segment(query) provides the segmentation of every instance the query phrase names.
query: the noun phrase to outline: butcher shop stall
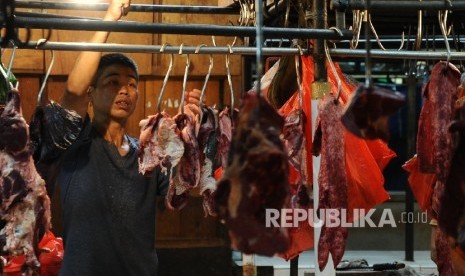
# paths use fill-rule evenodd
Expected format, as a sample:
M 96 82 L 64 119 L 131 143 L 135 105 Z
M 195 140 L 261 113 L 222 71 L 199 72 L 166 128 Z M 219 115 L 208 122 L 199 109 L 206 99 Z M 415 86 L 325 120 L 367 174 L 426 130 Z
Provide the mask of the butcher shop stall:
M 144 175 L 158 168 L 169 180 L 167 195 L 156 197 L 156 217 L 147 217 L 156 224 L 155 245 L 158 256 L 158 275 L 274 275 L 278 276 L 331 275 L 465 275 L 465 139 L 465 75 L 464 71 L 465 0 L 212 0 L 172 1 L 133 0 L 119 21 L 101 21 L 111 0 L 63 1 L 1 0 L 0 155 L 0 234 L 2 275 L 58 275 L 67 247 L 63 242 L 63 200 L 57 176 L 60 159 L 49 155 L 41 143 L 51 143 L 65 151 L 73 139 L 72 128 L 55 128 L 52 110 L 58 110 L 68 77 L 80 52 L 123 53 L 136 61 L 139 71 L 138 102 L 126 125 L 125 132 L 138 140 L 138 172 Z M 199 115 L 185 113 L 186 91 L 200 90 Z M 92 35 L 98 31 L 111 32 L 106 43 L 90 43 Z M 89 119 L 93 118 L 93 106 L 88 106 Z

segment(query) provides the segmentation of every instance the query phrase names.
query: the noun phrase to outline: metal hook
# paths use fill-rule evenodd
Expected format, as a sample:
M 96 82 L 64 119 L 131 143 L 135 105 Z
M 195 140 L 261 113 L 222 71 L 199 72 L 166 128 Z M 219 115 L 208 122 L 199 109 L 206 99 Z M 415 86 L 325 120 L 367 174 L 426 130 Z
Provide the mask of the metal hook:
M 447 60 L 446 67 L 450 66 L 449 65 L 450 60 L 451 56 L 451 52 L 449 42 L 447 37 L 446 28 L 447 17 L 448 11 L 444 11 L 444 16 L 442 11 L 439 11 L 438 14 L 439 24 L 444 38 L 444 42 L 446 47 L 447 53 Z
M 370 33 L 369 28 L 365 27 L 365 36 L 367 43 L 365 44 L 366 48 L 365 63 L 365 70 L 366 76 L 365 85 L 370 88 L 373 86 L 372 73 L 371 52 Z M 367 10 L 366 8 L 367 18 L 369 22 L 370 14 L 371 2 L 370 0 L 366 0 L 366 4 Z
M 48 70 L 47 71 L 41 86 L 39 92 L 37 102 L 38 100 L 38 104 L 41 104 L 43 99 L 43 93 L 45 89 L 45 86 L 50 75 L 54 64 L 55 59 L 54 52 L 53 50 L 50 50 L 51 54 L 51 59 Z M 40 39 L 42 40 L 38 40 L 37 43 L 36 47 L 37 47 L 47 42 L 47 40 L 45 39 Z
M 296 77 L 298 89 L 299 97 L 299 105 L 302 110 L 303 108 L 303 91 L 301 83 L 300 64 L 300 58 L 303 54 L 302 47 L 301 49 L 300 45 L 296 45 L 296 46 L 299 50 L 299 55 L 295 55 L 295 63 Z M 299 120 L 301 119 L 299 115 Z
M 10 42 L 13 46 L 12 52 L 9 63 L 6 74 L 6 78 L 10 86 L 10 88 L 13 88 L 13 86 L 11 82 L 10 81 L 12 68 L 15 57 L 17 47 L 12 39 Z
M 172 52 L 170 56 L 170 61 L 168 69 L 163 81 L 162 87 L 158 98 L 157 109 L 159 114 L 161 111 L 161 104 L 164 92 L 166 88 L 167 83 L 171 72 L 173 68 L 174 58 L 174 56 Z M 163 44 L 160 50 L 160 53 L 163 53 L 167 44 Z
M 226 64 L 227 76 L 228 82 L 230 89 L 231 113 L 231 118 L 233 118 L 234 110 L 234 94 L 231 76 L 230 68 L 229 64 L 230 65 L 229 55 L 233 53 L 233 51 L 231 45 L 228 44 L 229 52 L 230 53 L 226 54 Z M 257 93 L 259 93 L 258 91 Z
M 418 19 L 417 34 L 415 44 L 415 50 L 419 50 L 421 48 L 422 40 L 423 35 L 421 34 L 423 33 L 422 26 L 422 19 L 423 11 L 420 9 L 418 12 Z M 422 2 L 422 0 L 419 0 L 419 2 Z
M 212 36 L 212 43 L 214 47 L 218 46 L 216 44 L 215 36 Z
M 325 45 L 324 43 L 326 57 L 329 63 L 331 69 L 336 79 L 337 85 L 337 93 L 335 99 L 335 103 L 338 103 L 339 100 L 342 92 L 342 82 L 336 69 L 329 52 L 329 48 L 327 43 L 325 40 Z
M 209 60 L 210 64 L 208 70 L 201 92 L 200 99 L 200 107 L 202 107 L 203 103 L 203 101 L 207 85 L 209 79 L 213 68 L 213 57 L 211 53 L 209 56 Z M 205 44 L 202 44 L 198 46 L 195 52 L 196 53 L 198 53 L 201 47 L 206 46 Z
M 184 108 L 185 96 L 187 81 L 188 74 L 190 66 L 190 58 L 189 54 L 185 54 L 187 55 L 186 64 L 183 80 L 182 90 L 182 94 L 180 106 L 180 111 L 183 115 L 184 113 Z M 182 51 L 184 43 L 183 45 L 183 42 L 180 46 L 179 55 L 183 55 Z

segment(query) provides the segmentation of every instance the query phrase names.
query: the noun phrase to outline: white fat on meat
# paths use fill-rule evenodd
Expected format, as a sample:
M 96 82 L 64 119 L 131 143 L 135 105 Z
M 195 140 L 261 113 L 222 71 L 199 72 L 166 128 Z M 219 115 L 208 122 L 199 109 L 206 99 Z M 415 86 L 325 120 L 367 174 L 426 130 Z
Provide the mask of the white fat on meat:
M 177 132 L 176 124 L 172 118 L 167 115 L 162 114 L 160 118 L 150 125 L 149 122 L 151 118 L 141 121 L 140 125 L 142 129 L 140 137 L 140 147 L 139 151 L 143 153 L 139 158 L 139 171 L 143 174 L 153 171 L 158 166 L 160 167 L 162 172 L 166 174 L 169 167 L 173 167 L 177 165 L 184 153 L 184 146 Z

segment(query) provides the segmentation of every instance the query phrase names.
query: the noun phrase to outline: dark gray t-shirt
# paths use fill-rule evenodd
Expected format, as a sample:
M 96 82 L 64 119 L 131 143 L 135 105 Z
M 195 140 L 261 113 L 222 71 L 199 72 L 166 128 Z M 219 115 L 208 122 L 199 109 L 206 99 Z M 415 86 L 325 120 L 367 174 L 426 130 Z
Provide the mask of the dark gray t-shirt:
M 128 137 L 130 142 L 130 150 L 125 156 L 121 156 L 115 146 L 105 140 L 92 126 L 87 119 L 76 141 L 62 154 L 58 173 L 57 182 L 60 186 L 63 221 L 64 258 L 59 275 L 135 275 L 139 276 L 148 275 L 156 275 L 157 263 L 157 258 L 154 246 L 155 242 L 155 223 L 156 195 L 165 195 L 168 187 L 168 178 L 157 170 L 149 177 L 144 177 L 138 171 L 138 148 L 136 139 Z

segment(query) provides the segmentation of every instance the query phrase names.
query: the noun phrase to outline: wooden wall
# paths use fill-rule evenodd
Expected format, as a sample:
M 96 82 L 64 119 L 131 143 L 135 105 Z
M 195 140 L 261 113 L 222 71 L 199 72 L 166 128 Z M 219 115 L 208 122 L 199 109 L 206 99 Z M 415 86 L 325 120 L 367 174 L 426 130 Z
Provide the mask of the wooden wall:
M 225 233 L 223 228 L 215 218 L 204 218 L 201 197 L 194 196 L 186 208 L 179 212 L 166 210 L 160 200 L 157 222 L 157 246 L 166 248 L 181 247 L 179 248 L 194 247 L 225 245 Z M 128 54 L 138 63 L 141 77 L 139 85 L 139 99 L 137 107 L 128 124 L 128 133 L 137 138 L 139 134 L 139 121 L 157 112 L 158 97 L 169 62 L 169 55 L 156 54 Z M 37 104 L 37 95 L 46 71 L 50 63 L 50 52 L 46 51 L 18 49 L 13 65 L 13 72 L 19 80 L 23 114 L 28 122 Z M 212 45 L 211 38 L 193 35 L 136 34 L 120 33 L 112 33 L 108 40 L 112 43 L 147 44 L 163 44 L 196 46 L 200 44 Z M 212 15 L 131 13 L 125 20 L 132 20 L 148 22 L 217 24 L 226 25 L 237 21 L 238 16 Z M 230 99 L 224 55 L 214 55 L 214 63 L 213 72 L 207 87 L 206 101 L 208 105 L 224 106 L 229 105 Z M 70 71 L 78 53 L 73 51 L 55 51 L 55 63 L 46 87 L 50 99 L 59 101 L 64 90 L 67 75 Z M 186 59 L 186 55 L 174 55 L 174 68 L 168 83 L 162 103 L 162 109 L 174 115 L 178 110 L 182 89 L 182 82 Z M 201 89 L 209 63 L 209 55 L 190 55 L 191 63 L 187 86 L 187 91 L 196 88 Z M 93 33 L 82 31 L 61 31 L 53 30 L 50 41 L 87 41 Z M 241 90 L 241 56 L 232 55 L 230 64 L 236 103 Z M 54 231 L 59 235 L 61 231 L 59 200 L 53 198 Z M 103 12 L 83 12 L 50 10 L 45 12 L 92 17 L 101 17 Z M 208 0 L 187 1 L 183 0 L 175 0 L 166 4 L 203 5 L 217 5 L 216 1 Z M 231 44 L 233 37 L 216 37 L 217 46 Z M 158 0 L 136 0 L 132 3 L 147 4 L 163 4 Z M 6 49 L 3 54 L 2 63 L 8 64 L 12 49 Z M 44 36 L 44 30 L 33 30 L 33 40 Z

